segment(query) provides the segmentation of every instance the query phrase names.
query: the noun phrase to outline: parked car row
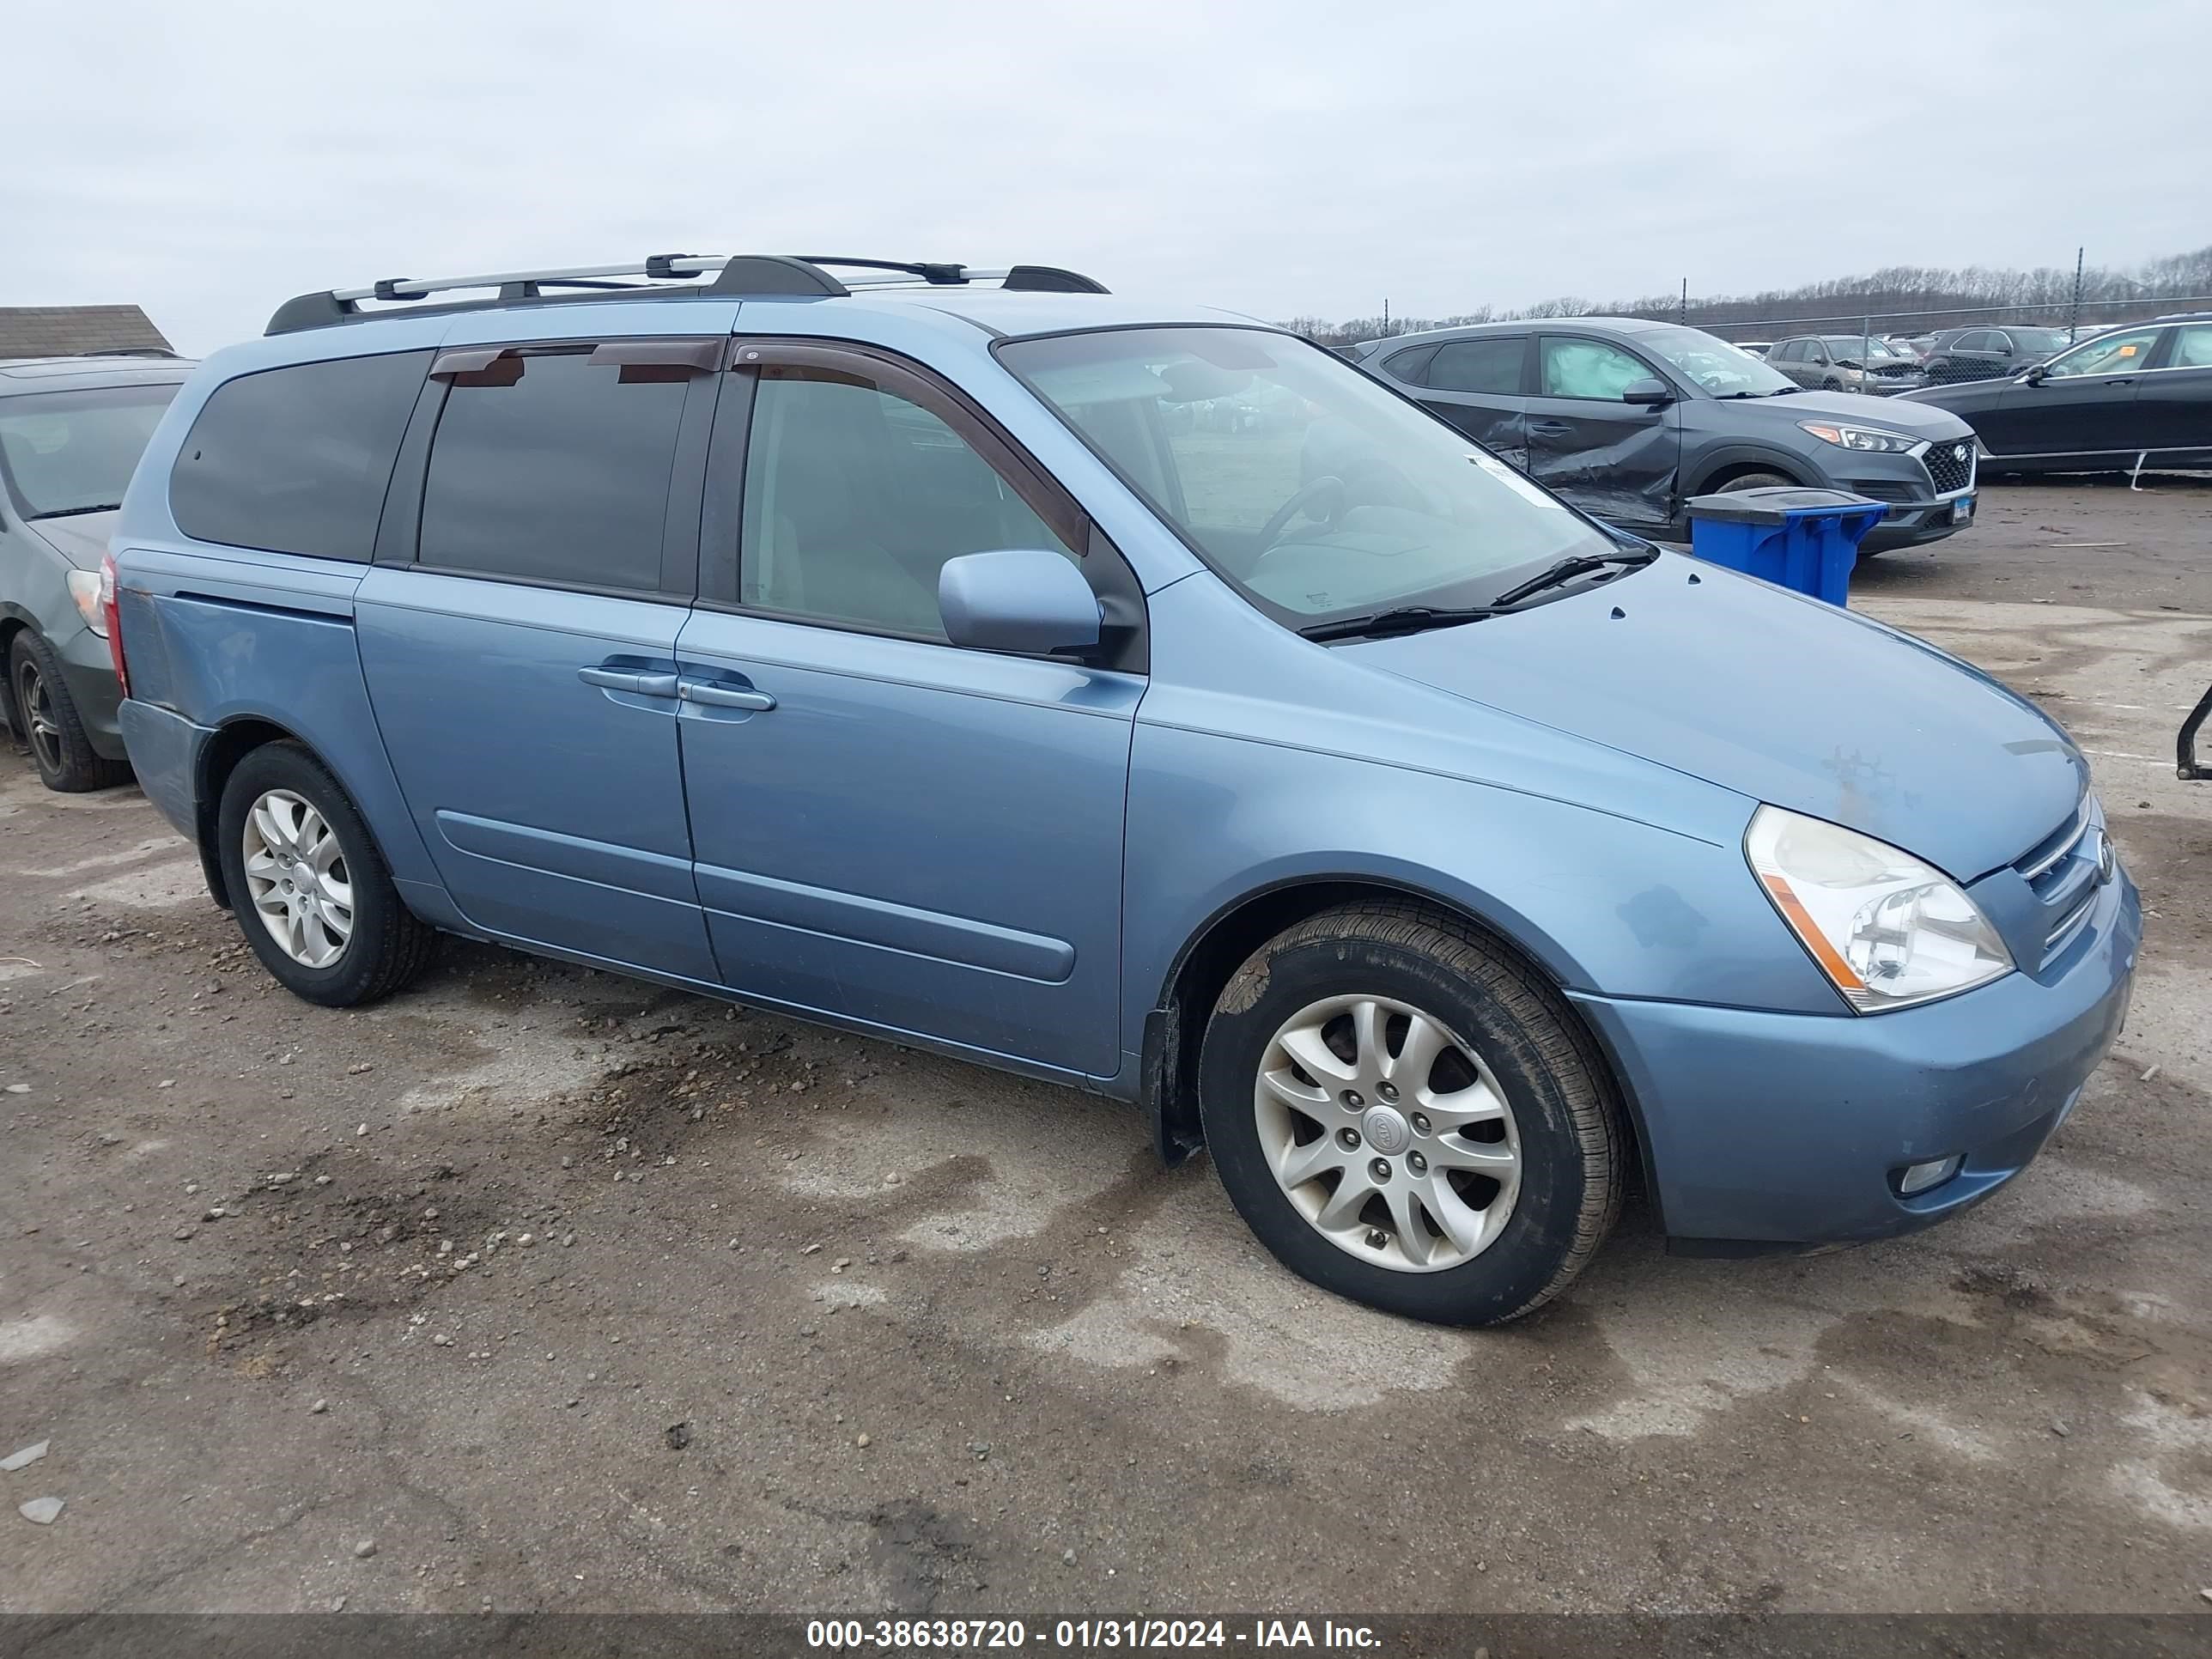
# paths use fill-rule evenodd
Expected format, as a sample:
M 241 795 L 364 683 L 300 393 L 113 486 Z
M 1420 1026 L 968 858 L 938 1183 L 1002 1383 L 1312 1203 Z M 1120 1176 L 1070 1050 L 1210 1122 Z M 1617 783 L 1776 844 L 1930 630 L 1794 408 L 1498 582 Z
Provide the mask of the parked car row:
M 1918 358 L 1881 338 L 1869 336 L 1800 336 L 1778 342 L 1763 358 L 1800 386 L 1886 396 L 1927 384 L 1927 376 Z
M 1170 1160 L 1204 1146 L 1241 1215 L 1282 1262 L 1322 1286 L 1406 1316 L 1495 1324 L 1558 1295 L 1599 1248 L 1633 1172 L 1677 1248 L 1735 1254 L 1876 1237 L 1929 1224 L 1990 1194 L 2035 1156 L 2111 1043 L 2126 1006 L 2141 920 L 2078 750 L 2045 715 L 1980 674 L 1865 619 L 1655 547 L 1582 507 L 1668 526 L 1686 489 L 1780 471 L 1898 490 L 1913 536 L 1972 500 L 1971 450 L 1945 410 L 1805 388 L 1692 330 L 1577 319 L 1385 342 L 1376 376 L 1279 329 L 1118 300 L 1073 272 L 1019 266 L 992 287 L 957 266 L 893 266 L 914 284 L 852 292 L 822 261 L 666 256 L 625 265 L 307 294 L 198 369 L 161 418 L 128 490 L 98 599 L 126 693 L 119 720 L 137 771 L 272 977 L 313 1003 L 353 1006 L 404 987 L 442 930 L 927 1048 L 1139 1104 Z M 1840 787 L 1836 757 L 1879 752 Z

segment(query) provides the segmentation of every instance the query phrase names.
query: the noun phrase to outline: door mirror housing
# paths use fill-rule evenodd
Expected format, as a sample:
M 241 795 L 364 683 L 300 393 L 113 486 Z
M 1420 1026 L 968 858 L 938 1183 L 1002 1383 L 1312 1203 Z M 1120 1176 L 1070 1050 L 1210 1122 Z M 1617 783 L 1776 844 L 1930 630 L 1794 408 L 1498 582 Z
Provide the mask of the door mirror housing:
M 1662 406 L 1674 400 L 1674 394 L 1664 382 L 1655 377 L 1646 377 L 1629 383 L 1622 391 L 1621 400 L 1626 404 L 1654 408 Z
M 939 571 L 939 601 L 945 632 L 954 645 L 974 649 L 1030 654 L 1096 647 L 1101 638 L 1101 604 L 1079 569 L 1065 555 L 1044 550 L 1008 550 L 966 554 L 947 560 Z
M 2033 386 L 2041 386 L 2049 377 L 2049 366 L 2045 363 L 2038 363 L 2029 367 L 2020 377 L 2024 384 Z

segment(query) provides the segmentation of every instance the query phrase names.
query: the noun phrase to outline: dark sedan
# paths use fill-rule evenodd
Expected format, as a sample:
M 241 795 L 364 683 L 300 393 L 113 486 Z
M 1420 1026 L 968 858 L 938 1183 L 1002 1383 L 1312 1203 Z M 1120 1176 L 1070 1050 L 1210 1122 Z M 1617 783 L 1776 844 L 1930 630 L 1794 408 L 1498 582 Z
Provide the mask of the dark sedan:
M 1903 394 L 1899 400 L 1928 404 L 1949 410 L 1973 426 L 1989 471 L 2114 471 L 2145 467 L 2212 468 L 2212 314 L 2166 319 L 2103 333 L 2008 379 L 1930 388 Z
M 2039 326 L 1977 326 L 1947 329 L 1936 335 L 1923 355 L 1922 364 L 1928 385 L 1937 386 L 2008 377 L 2030 366 L 2045 361 L 2069 345 L 2069 335 L 2066 329 Z

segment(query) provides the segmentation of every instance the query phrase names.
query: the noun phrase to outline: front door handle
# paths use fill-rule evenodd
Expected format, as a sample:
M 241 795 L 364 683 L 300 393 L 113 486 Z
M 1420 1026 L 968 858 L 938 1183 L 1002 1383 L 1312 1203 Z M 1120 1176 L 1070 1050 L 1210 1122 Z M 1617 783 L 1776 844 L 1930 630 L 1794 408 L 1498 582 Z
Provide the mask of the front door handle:
M 751 688 L 687 678 L 677 683 L 676 694 L 681 700 L 704 706 L 764 711 L 774 709 L 777 705 L 775 696 Z
M 1572 429 L 1569 422 L 1561 421 L 1541 419 L 1529 421 L 1528 430 L 1534 434 L 1545 437 L 1563 437 L 1570 434 Z
M 605 689 L 660 697 L 673 697 L 678 696 L 679 684 L 677 674 L 592 665 L 578 669 L 578 678 L 584 684 Z

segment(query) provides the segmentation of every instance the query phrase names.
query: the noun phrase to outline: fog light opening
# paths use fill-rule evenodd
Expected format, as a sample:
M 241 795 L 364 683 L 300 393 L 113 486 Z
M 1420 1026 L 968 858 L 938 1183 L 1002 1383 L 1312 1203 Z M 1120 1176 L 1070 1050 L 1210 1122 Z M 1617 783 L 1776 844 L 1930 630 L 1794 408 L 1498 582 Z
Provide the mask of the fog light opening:
M 1896 1189 L 1900 1196 L 1910 1197 L 1925 1193 L 1954 1178 L 1963 1166 L 1964 1155 L 1954 1155 L 1944 1158 L 1904 1166 L 1894 1176 Z

